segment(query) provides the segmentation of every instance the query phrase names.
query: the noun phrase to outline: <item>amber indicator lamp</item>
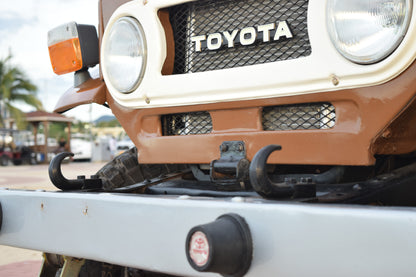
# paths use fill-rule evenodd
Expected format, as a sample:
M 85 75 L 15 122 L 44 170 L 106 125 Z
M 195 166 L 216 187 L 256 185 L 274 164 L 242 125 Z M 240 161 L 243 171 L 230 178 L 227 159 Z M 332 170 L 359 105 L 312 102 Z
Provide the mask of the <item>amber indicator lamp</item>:
M 48 45 L 50 58 L 53 70 L 56 74 L 60 75 L 81 70 L 95 65 L 99 62 L 98 39 L 95 26 L 89 25 L 82 25 L 75 22 L 72 22 L 58 26 L 48 32 Z

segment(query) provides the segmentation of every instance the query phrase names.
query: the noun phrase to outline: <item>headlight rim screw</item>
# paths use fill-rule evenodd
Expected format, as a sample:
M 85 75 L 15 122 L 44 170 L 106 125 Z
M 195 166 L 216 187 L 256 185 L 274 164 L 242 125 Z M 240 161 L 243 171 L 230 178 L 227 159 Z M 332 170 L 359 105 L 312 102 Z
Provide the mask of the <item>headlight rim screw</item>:
M 333 85 L 336 86 L 338 86 L 340 82 L 338 77 L 334 74 L 333 73 L 330 77 Z

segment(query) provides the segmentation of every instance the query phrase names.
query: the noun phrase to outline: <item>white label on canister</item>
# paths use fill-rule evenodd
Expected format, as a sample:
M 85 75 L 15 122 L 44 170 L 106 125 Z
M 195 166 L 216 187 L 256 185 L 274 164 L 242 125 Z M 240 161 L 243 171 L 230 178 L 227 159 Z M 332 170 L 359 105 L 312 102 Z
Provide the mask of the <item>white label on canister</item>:
M 190 242 L 189 249 L 189 253 L 192 260 L 197 266 L 203 266 L 208 262 L 209 254 L 209 245 L 208 240 L 206 236 L 203 232 L 199 231 L 196 231 L 192 236 Z

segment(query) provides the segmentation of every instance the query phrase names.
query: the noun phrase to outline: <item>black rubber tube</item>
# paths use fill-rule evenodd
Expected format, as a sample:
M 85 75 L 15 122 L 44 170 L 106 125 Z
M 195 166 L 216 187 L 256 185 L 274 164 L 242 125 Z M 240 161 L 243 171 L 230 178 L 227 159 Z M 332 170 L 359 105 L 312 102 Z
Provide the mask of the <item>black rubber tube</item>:
M 219 217 L 213 222 L 197 226 L 191 229 L 188 234 L 186 239 L 185 250 L 189 264 L 196 270 L 200 272 L 213 272 L 221 274 L 226 277 L 241 277 L 245 275 L 250 268 L 253 255 L 253 243 L 249 226 L 243 217 L 233 213 L 229 213 Z M 206 255 L 207 255 L 205 263 L 197 265 L 192 258 L 191 250 L 192 238 L 194 233 L 203 233 L 207 240 L 208 246 Z

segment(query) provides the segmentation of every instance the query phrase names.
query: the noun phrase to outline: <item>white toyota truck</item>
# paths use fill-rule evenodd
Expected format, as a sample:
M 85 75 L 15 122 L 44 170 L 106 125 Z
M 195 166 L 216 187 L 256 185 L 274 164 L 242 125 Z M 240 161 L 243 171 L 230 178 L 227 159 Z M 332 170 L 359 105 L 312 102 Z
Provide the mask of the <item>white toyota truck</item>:
M 101 0 L 98 7 L 99 19 L 98 30 L 93 26 L 72 22 L 54 28 L 48 34 L 48 44 L 52 67 L 56 74 L 74 73 L 74 86 L 63 93 L 54 111 L 62 113 L 79 105 L 95 103 L 109 107 L 136 146 L 105 165 L 95 176 L 67 179 L 61 171 L 61 161 L 73 153 L 63 153 L 55 157 L 48 168 L 51 181 L 60 192 L 7 190 L 0 191 L 0 244 L 44 251 L 45 257 L 40 276 L 281 276 L 416 276 L 416 236 L 416 8 L 412 0 Z M 99 64 L 100 76 L 91 77 L 88 69 Z

